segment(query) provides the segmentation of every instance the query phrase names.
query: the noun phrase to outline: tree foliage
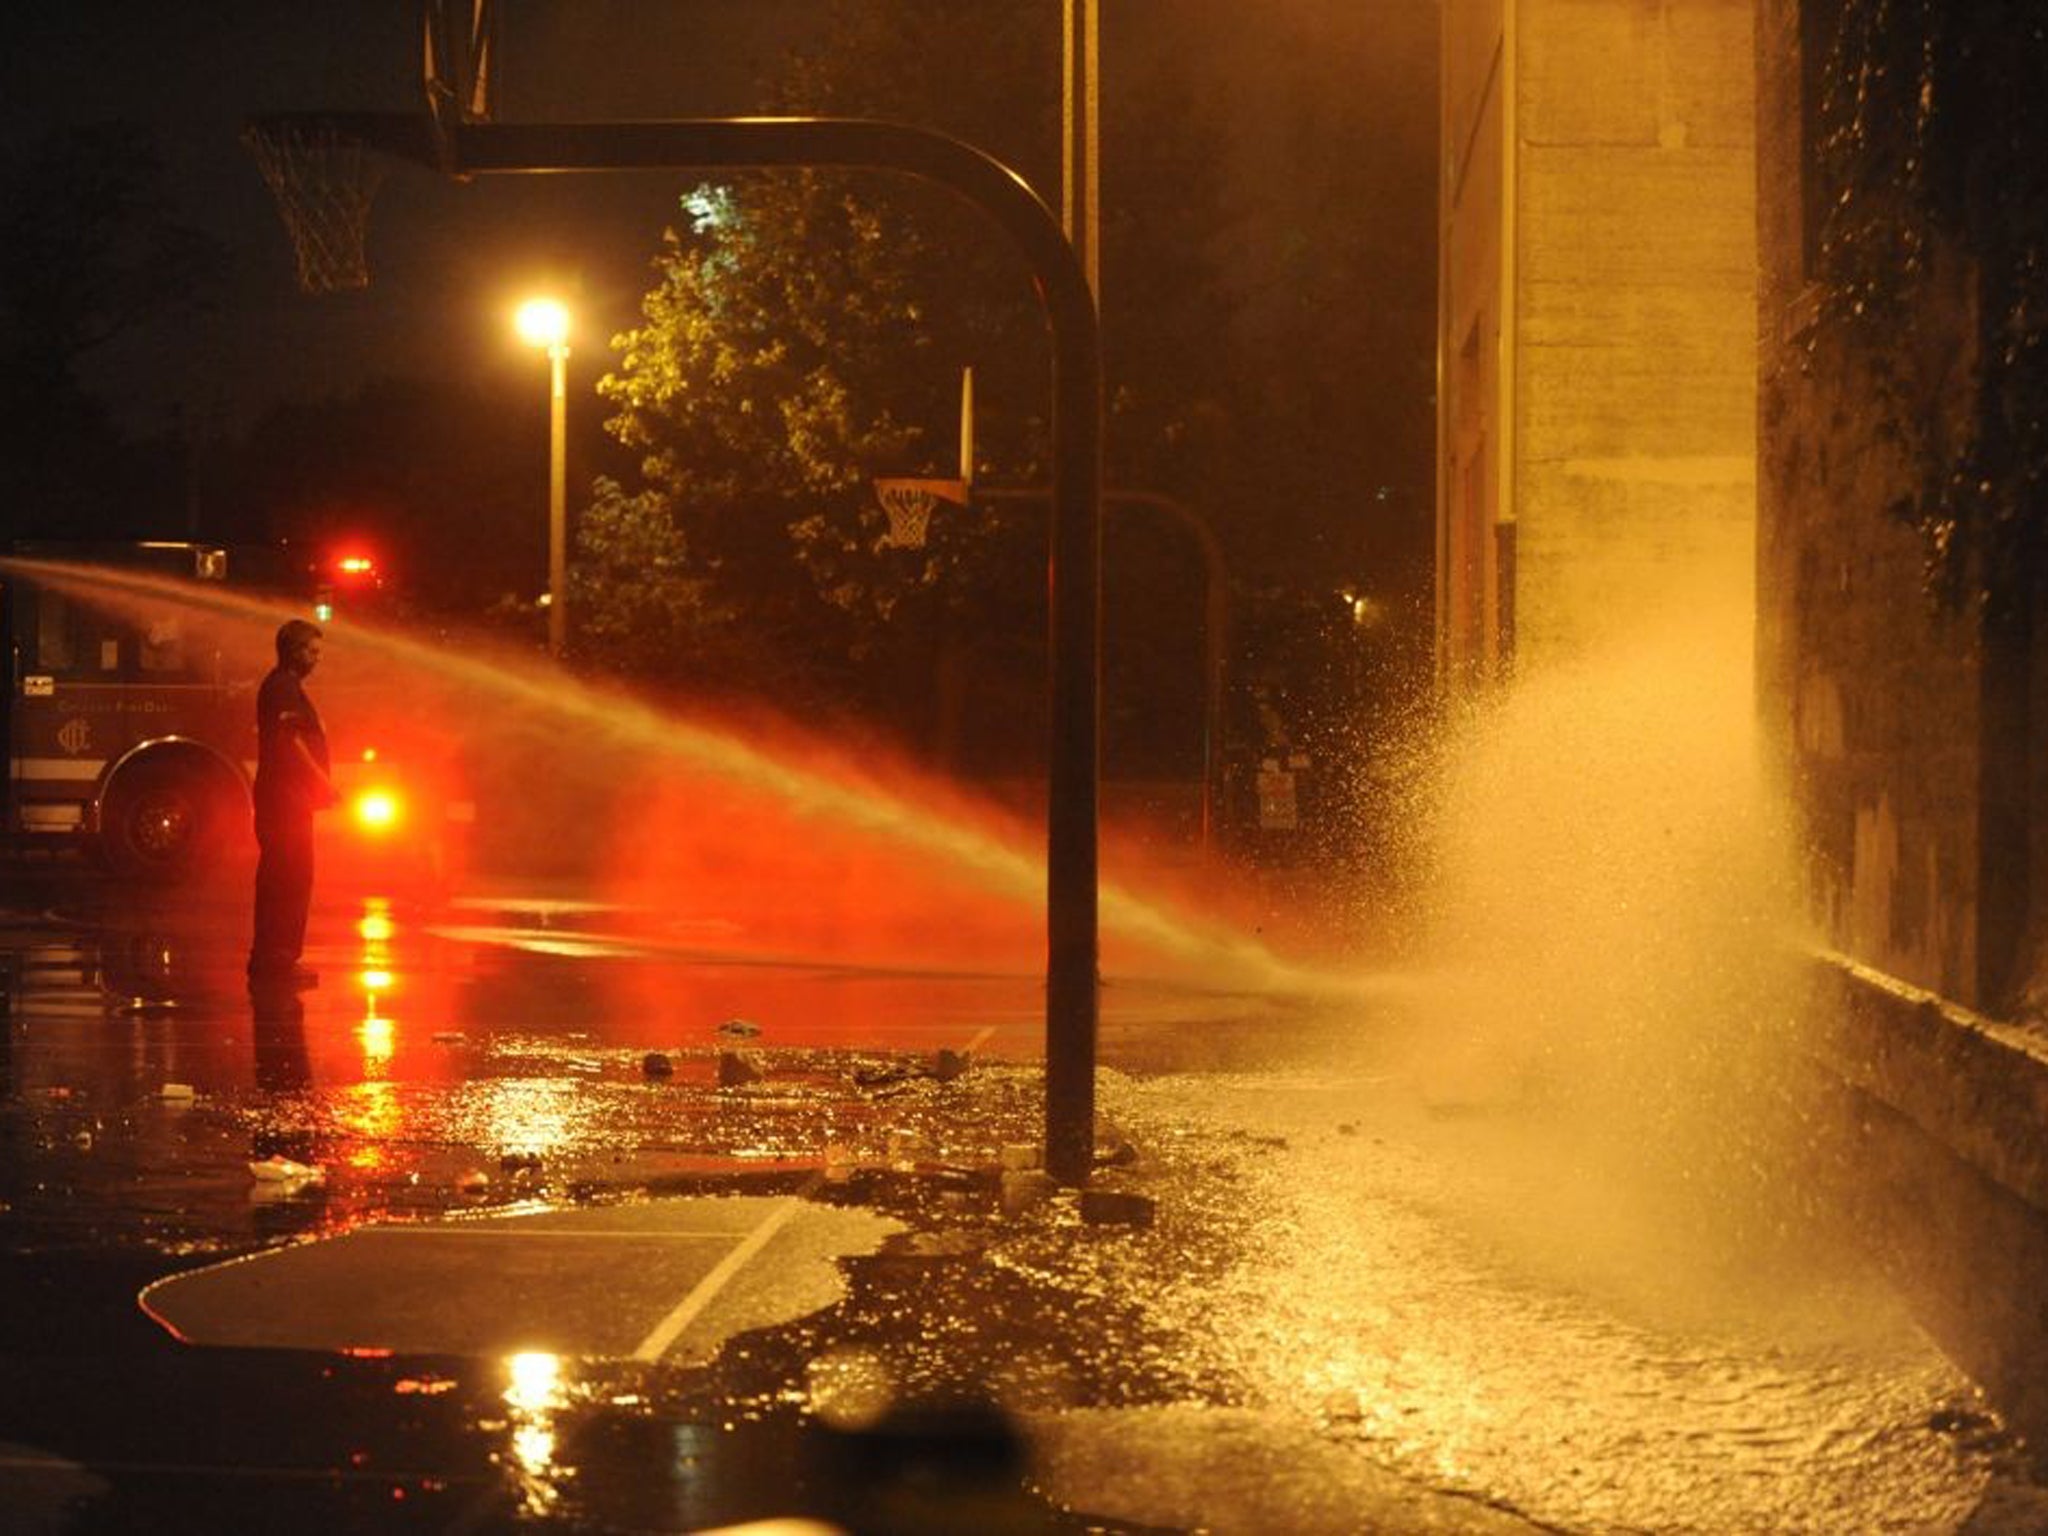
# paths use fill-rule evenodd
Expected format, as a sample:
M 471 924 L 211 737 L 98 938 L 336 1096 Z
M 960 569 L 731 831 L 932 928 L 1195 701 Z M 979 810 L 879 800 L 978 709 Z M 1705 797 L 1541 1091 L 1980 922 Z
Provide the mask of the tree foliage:
M 1045 483 L 1050 362 L 1046 330 L 1021 259 L 982 215 L 948 191 L 887 174 L 814 171 L 737 177 L 691 190 L 656 262 L 640 325 L 616 340 L 617 366 L 600 384 L 617 438 L 641 456 L 641 487 L 607 491 L 605 506 L 665 511 L 681 544 L 676 572 L 713 611 L 750 610 L 770 637 L 760 650 L 806 661 L 872 701 L 899 687 L 914 658 L 957 645 L 1028 666 L 1043 634 L 1045 508 L 1025 502 L 982 502 L 966 514 L 941 505 L 922 549 L 895 548 L 871 487 L 874 477 L 954 474 L 961 370 L 975 371 L 977 481 L 1025 487 Z M 1214 396 L 1230 375 L 1217 341 L 1232 304 L 1203 252 L 1217 222 L 1204 170 L 1215 145 L 1182 91 L 1132 143 L 1125 198 L 1106 198 L 1105 266 L 1130 296 L 1107 316 L 1111 478 L 1155 488 L 1198 485 L 1225 409 Z M 778 86 L 784 108 L 825 114 L 914 118 L 989 150 L 1043 186 L 1057 186 L 1060 15 L 1052 2 L 985 10 L 919 0 L 898 6 L 841 5 L 817 52 L 793 58 Z M 615 563 L 616 518 L 587 521 L 582 547 L 594 570 Z M 1149 562 L 1130 569 L 1139 585 L 1159 579 Z M 1131 592 L 1133 611 L 1157 613 L 1159 605 Z
M 953 474 L 959 370 L 975 370 L 978 486 L 1032 487 L 1047 481 L 1050 352 L 1025 265 L 979 213 L 945 190 L 883 173 L 817 172 L 733 176 L 691 189 L 658 256 L 640 324 L 616 340 L 617 362 L 601 386 L 617 437 L 640 457 L 640 475 L 606 490 L 582 534 L 589 571 L 623 573 L 622 541 L 662 517 L 677 543 L 672 580 L 691 585 L 664 653 L 676 682 L 704 665 L 683 630 L 752 627 L 759 651 L 862 706 L 914 691 L 966 652 L 978 694 L 1020 699 L 1043 677 L 1046 508 L 1039 502 L 983 498 L 966 514 L 941 505 L 922 550 L 889 547 L 872 477 Z M 1428 91 L 1417 89 L 1394 139 L 1360 125 L 1354 56 L 1316 62 L 1303 98 L 1264 103 L 1288 180 L 1322 179 L 1245 207 L 1245 159 L 1222 118 L 1234 72 L 1227 39 L 1273 32 L 1224 4 L 1108 8 L 1103 18 L 1102 290 L 1108 484 L 1177 497 L 1213 525 L 1233 578 L 1283 608 L 1328 601 L 1347 580 L 1420 586 L 1428 544 L 1432 158 Z M 1059 199 L 1061 40 L 1060 0 L 966 7 L 948 0 L 841 0 L 812 48 L 789 60 L 773 86 L 778 110 L 909 120 L 952 133 L 1015 167 L 1055 207 Z M 1105 747 L 1111 770 L 1184 775 L 1201 749 L 1203 567 L 1189 536 L 1147 513 L 1113 513 L 1105 520 Z M 1234 658 L 1273 673 L 1352 679 L 1359 670 L 1295 654 L 1297 631 L 1243 626 Z M 1269 290 L 1249 361 L 1245 305 Z M 1005 693 L 997 672 L 1030 681 Z M 1377 47 L 1377 29 L 1343 38 Z

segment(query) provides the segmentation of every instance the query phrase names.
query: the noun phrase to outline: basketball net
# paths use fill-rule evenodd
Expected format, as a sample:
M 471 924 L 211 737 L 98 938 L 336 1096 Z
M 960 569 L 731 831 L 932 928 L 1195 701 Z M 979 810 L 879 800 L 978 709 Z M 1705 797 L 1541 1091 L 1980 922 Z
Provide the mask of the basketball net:
M 877 497 L 889 520 L 889 530 L 878 542 L 878 548 L 921 548 L 926 544 L 931 516 L 938 501 L 945 500 L 965 507 L 968 497 L 965 482 L 933 479 L 878 479 L 874 482 Z
M 299 286 L 310 294 L 366 287 L 365 232 L 370 205 L 383 175 L 382 161 L 358 138 L 330 127 L 261 121 L 250 124 L 242 136 L 273 194 L 294 246 Z

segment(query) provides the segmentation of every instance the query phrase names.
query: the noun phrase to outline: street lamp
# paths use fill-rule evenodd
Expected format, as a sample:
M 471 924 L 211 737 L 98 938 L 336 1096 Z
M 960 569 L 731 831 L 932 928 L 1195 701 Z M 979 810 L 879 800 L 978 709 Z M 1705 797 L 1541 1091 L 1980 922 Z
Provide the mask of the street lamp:
M 566 629 L 566 362 L 568 355 L 569 312 L 560 302 L 549 298 L 534 298 L 521 305 L 514 318 L 519 335 L 531 345 L 545 347 L 551 364 L 548 626 L 550 654 L 559 659 L 564 653 Z

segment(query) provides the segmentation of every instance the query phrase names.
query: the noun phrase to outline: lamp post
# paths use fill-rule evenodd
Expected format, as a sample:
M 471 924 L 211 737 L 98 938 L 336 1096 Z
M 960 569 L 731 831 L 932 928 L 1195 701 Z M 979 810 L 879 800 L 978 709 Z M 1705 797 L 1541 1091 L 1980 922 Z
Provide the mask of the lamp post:
M 566 632 L 566 367 L 568 353 L 569 313 L 563 305 L 551 298 L 536 298 L 523 303 L 514 319 L 520 336 L 530 344 L 545 347 L 550 361 L 550 461 L 548 615 L 549 652 L 558 661 L 564 653 Z

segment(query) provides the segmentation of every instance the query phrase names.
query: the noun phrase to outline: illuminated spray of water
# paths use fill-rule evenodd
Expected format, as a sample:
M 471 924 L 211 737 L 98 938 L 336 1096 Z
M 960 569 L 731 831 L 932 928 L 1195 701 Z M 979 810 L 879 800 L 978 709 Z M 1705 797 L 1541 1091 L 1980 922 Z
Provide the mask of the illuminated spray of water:
M 397 688 L 408 678 L 435 678 L 555 733 L 559 742 L 611 741 L 688 764 L 695 769 L 773 797 L 797 817 L 820 817 L 967 876 L 985 890 L 1022 904 L 1042 902 L 1045 878 L 1043 860 L 927 803 L 913 803 L 873 784 L 856 784 L 786 762 L 730 732 L 682 719 L 622 692 L 593 686 L 522 657 L 483 654 L 479 643 L 465 638 L 462 651 L 422 641 L 373 622 L 350 621 L 345 646 L 329 648 L 328 671 L 360 651 L 391 665 Z M 1331 979 L 1290 966 L 1247 935 L 1175 913 L 1115 882 L 1104 882 L 1099 897 L 1103 928 L 1224 985 L 1306 991 L 1331 984 Z M 268 655 L 269 631 L 287 618 L 303 616 L 301 607 L 205 583 L 69 562 L 0 560 L 0 569 L 11 569 L 86 601 L 167 604 L 261 636 L 236 642 L 254 655 Z
M 1783 804 L 1763 769 L 1756 731 L 1748 608 L 1727 598 L 1672 605 L 1684 619 L 1520 682 L 1457 731 L 1433 814 L 1435 836 L 1429 916 L 1432 981 L 1417 1075 L 1425 1101 L 1445 1117 L 1498 1125 L 1501 1158 L 1528 1157 L 1528 1182 L 1545 1186 L 1525 1214 L 1552 1227 L 1559 1243 L 1639 1258 L 1645 1231 L 1683 1216 L 1703 1244 L 1781 1223 L 1793 1191 L 1780 1187 L 1785 1080 L 1798 993 L 1793 944 L 1800 925 Z

